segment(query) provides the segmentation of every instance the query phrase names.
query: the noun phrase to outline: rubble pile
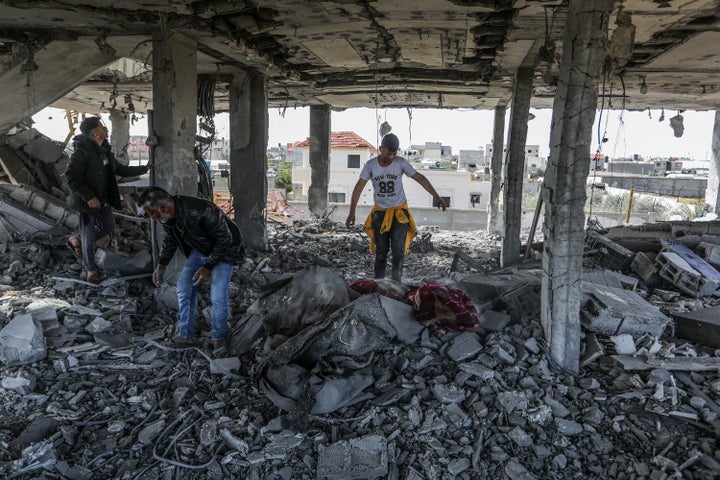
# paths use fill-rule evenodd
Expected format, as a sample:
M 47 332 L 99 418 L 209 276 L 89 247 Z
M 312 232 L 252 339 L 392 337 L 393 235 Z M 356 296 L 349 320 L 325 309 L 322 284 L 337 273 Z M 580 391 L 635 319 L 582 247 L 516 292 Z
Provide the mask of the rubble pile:
M 0 419 L 0 475 L 5 478 L 120 479 L 361 479 L 382 478 L 408 480 L 499 478 L 520 479 L 610 478 L 617 479 L 720 478 L 720 343 L 719 298 L 711 269 L 718 267 L 714 226 L 674 228 L 638 232 L 593 232 L 588 238 L 582 307 L 583 345 L 580 375 L 561 370 L 553 361 L 544 342 L 539 312 L 541 271 L 535 259 L 508 270 L 497 268 L 497 239 L 485 233 L 431 232 L 406 260 L 406 283 L 388 294 L 363 294 L 342 288 L 371 275 L 373 258 L 361 233 L 328 221 L 269 226 L 271 252 L 251 254 L 233 275 L 232 358 L 212 358 L 206 318 L 199 319 L 202 347 L 178 349 L 167 344 L 176 322 L 171 309 L 158 307 L 163 290 L 153 288 L 147 273 L 108 274 L 98 287 L 78 280 L 80 268 L 61 237 L 48 232 L 0 244 Z M 452 332 L 452 315 L 428 327 L 414 320 L 413 305 L 403 300 L 403 293 L 429 281 L 465 292 L 477 308 L 481 326 Z M 131 259 L 148 249 L 144 224 L 122 223 L 117 250 Z M 207 292 L 202 292 L 199 311 L 208 316 Z

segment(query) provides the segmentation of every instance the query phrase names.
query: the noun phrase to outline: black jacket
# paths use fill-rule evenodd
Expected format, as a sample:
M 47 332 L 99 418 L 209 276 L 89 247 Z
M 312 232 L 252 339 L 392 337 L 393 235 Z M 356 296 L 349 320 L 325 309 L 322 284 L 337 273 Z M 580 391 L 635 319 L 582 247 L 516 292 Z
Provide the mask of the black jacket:
M 244 254 L 239 227 L 214 204 L 204 199 L 182 196 L 173 196 L 176 216 L 163 224 L 165 235 L 158 263 L 162 265 L 168 265 L 179 246 L 187 258 L 192 248 L 198 250 L 203 256 L 207 257 L 204 267 L 210 270 L 219 263 L 235 264 L 244 258 Z
M 141 175 L 147 172 L 147 166 L 127 166 L 119 163 L 110 150 L 110 146 L 107 142 L 100 146 L 91 138 L 83 135 L 79 135 L 73 138 L 74 151 L 65 174 L 66 182 L 71 192 L 68 202 L 70 207 L 85 213 L 90 213 L 96 210 L 90 208 L 86 203 L 95 196 L 102 202 L 107 202 L 112 208 L 121 209 L 121 204 L 116 176 L 124 177 Z M 107 165 L 103 165 L 105 157 L 108 161 Z

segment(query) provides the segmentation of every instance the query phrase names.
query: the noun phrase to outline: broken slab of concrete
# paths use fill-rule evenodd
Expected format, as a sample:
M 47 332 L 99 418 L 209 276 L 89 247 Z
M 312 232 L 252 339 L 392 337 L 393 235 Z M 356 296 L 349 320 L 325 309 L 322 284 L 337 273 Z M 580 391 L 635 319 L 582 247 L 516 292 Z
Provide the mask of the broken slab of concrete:
M 703 253 L 703 258 L 712 266 L 716 269 L 720 269 L 720 246 L 713 243 L 705 242 L 700 242 L 696 249 Z
M 582 324 L 588 330 L 606 335 L 616 335 L 626 333 L 636 337 L 646 333 L 657 337 L 661 336 L 671 320 L 662 313 L 659 308 L 645 301 L 641 296 L 634 292 L 622 289 L 601 286 L 591 283 L 583 284 L 583 293 L 585 297 L 580 314 Z
M 318 446 L 318 455 L 317 480 L 335 480 L 372 479 L 388 476 L 388 462 L 387 441 L 384 437 L 377 435 L 370 435 L 365 437 L 355 438 L 348 441 L 342 441 L 326 446 L 322 444 Z
M 14 317 L 0 332 L 0 360 L 8 366 L 12 366 L 28 364 L 44 359 L 46 355 L 46 348 L 45 339 L 42 329 L 38 323 L 34 321 L 32 315 L 28 314 L 21 314 Z
M 720 348 L 720 306 L 717 306 L 688 312 L 677 312 L 671 314 L 675 322 L 675 336 L 715 348 Z

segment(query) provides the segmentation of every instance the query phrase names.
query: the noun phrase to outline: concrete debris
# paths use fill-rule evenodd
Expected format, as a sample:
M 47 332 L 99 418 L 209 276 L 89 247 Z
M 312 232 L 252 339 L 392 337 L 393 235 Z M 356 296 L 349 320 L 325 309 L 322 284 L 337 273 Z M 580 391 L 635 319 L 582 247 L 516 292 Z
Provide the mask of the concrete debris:
M 468 480 L 493 474 L 515 479 L 574 478 L 717 478 L 720 464 L 720 379 L 716 339 L 719 297 L 690 295 L 670 283 L 656 284 L 621 270 L 600 269 L 594 260 L 583 281 L 586 297 L 582 359 L 582 376 L 557 370 L 544 341 L 539 311 L 540 269 L 534 260 L 505 271 L 489 260 L 446 275 L 458 249 L 477 260 L 496 249 L 496 238 L 481 233 L 432 232 L 433 249 L 406 257 L 407 286 L 438 280 L 467 292 L 482 317 L 479 328 L 443 333 L 418 324 L 408 304 L 376 293 L 357 296 L 344 287 L 371 275 L 373 260 L 361 235 L 325 218 L 315 223 L 270 226 L 271 252 L 251 254 L 233 273 L 231 290 L 232 316 L 228 358 L 214 359 L 206 316 L 198 314 L 198 347 L 182 349 L 166 346 L 176 324 L 172 309 L 155 303 L 156 290 L 147 276 L 123 276 L 119 268 L 105 277 L 112 281 L 100 286 L 75 281 L 82 268 L 65 246 L 63 234 L 47 231 L 1 243 L 0 327 L 26 340 L 37 336 L 24 331 L 30 326 L 44 338 L 45 354 L 22 364 L 3 364 L 0 379 L 0 478 L 221 478 L 296 479 L 385 478 L 409 480 L 449 479 Z M 120 219 L 117 251 L 125 259 L 148 251 L 146 223 Z M 657 232 L 644 232 L 641 252 L 659 253 L 662 249 Z M 692 232 L 696 253 L 712 227 Z M 198 313 L 210 307 L 207 289 L 200 289 Z M 596 235 L 621 246 L 622 234 Z M 38 353 L 28 344 L 21 351 Z M 661 234 L 673 238 L 670 227 Z
M 606 335 L 629 334 L 638 337 L 646 333 L 657 337 L 661 336 L 672 320 L 660 312 L 659 308 L 652 305 L 635 292 L 613 287 L 602 287 L 593 283 L 586 283 L 582 285 L 585 298 L 580 314 L 583 325 L 588 330 Z

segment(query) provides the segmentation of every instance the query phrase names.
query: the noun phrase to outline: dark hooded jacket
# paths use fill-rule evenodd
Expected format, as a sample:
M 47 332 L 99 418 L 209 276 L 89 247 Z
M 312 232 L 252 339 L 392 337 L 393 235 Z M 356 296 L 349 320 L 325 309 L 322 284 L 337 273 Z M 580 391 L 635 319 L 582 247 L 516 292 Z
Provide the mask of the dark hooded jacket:
M 82 135 L 78 135 L 73 140 L 74 151 L 65 174 L 65 179 L 71 193 L 67 201 L 70 207 L 84 213 L 90 213 L 96 211 L 88 206 L 87 202 L 96 196 L 102 202 L 107 202 L 112 208 L 121 209 L 121 204 L 117 181 L 117 176 L 125 177 L 142 175 L 147 172 L 147 166 L 127 166 L 119 163 L 115 158 L 110 149 L 110 145 L 106 142 L 99 146 L 92 138 Z
M 175 208 L 175 217 L 162 224 L 165 231 L 163 243 L 158 263 L 162 265 L 168 265 L 179 246 L 185 256 L 189 256 L 191 249 L 198 250 L 206 259 L 204 267 L 211 270 L 219 263 L 235 264 L 244 258 L 244 254 L 239 227 L 214 204 L 204 199 L 184 196 L 173 196 Z

